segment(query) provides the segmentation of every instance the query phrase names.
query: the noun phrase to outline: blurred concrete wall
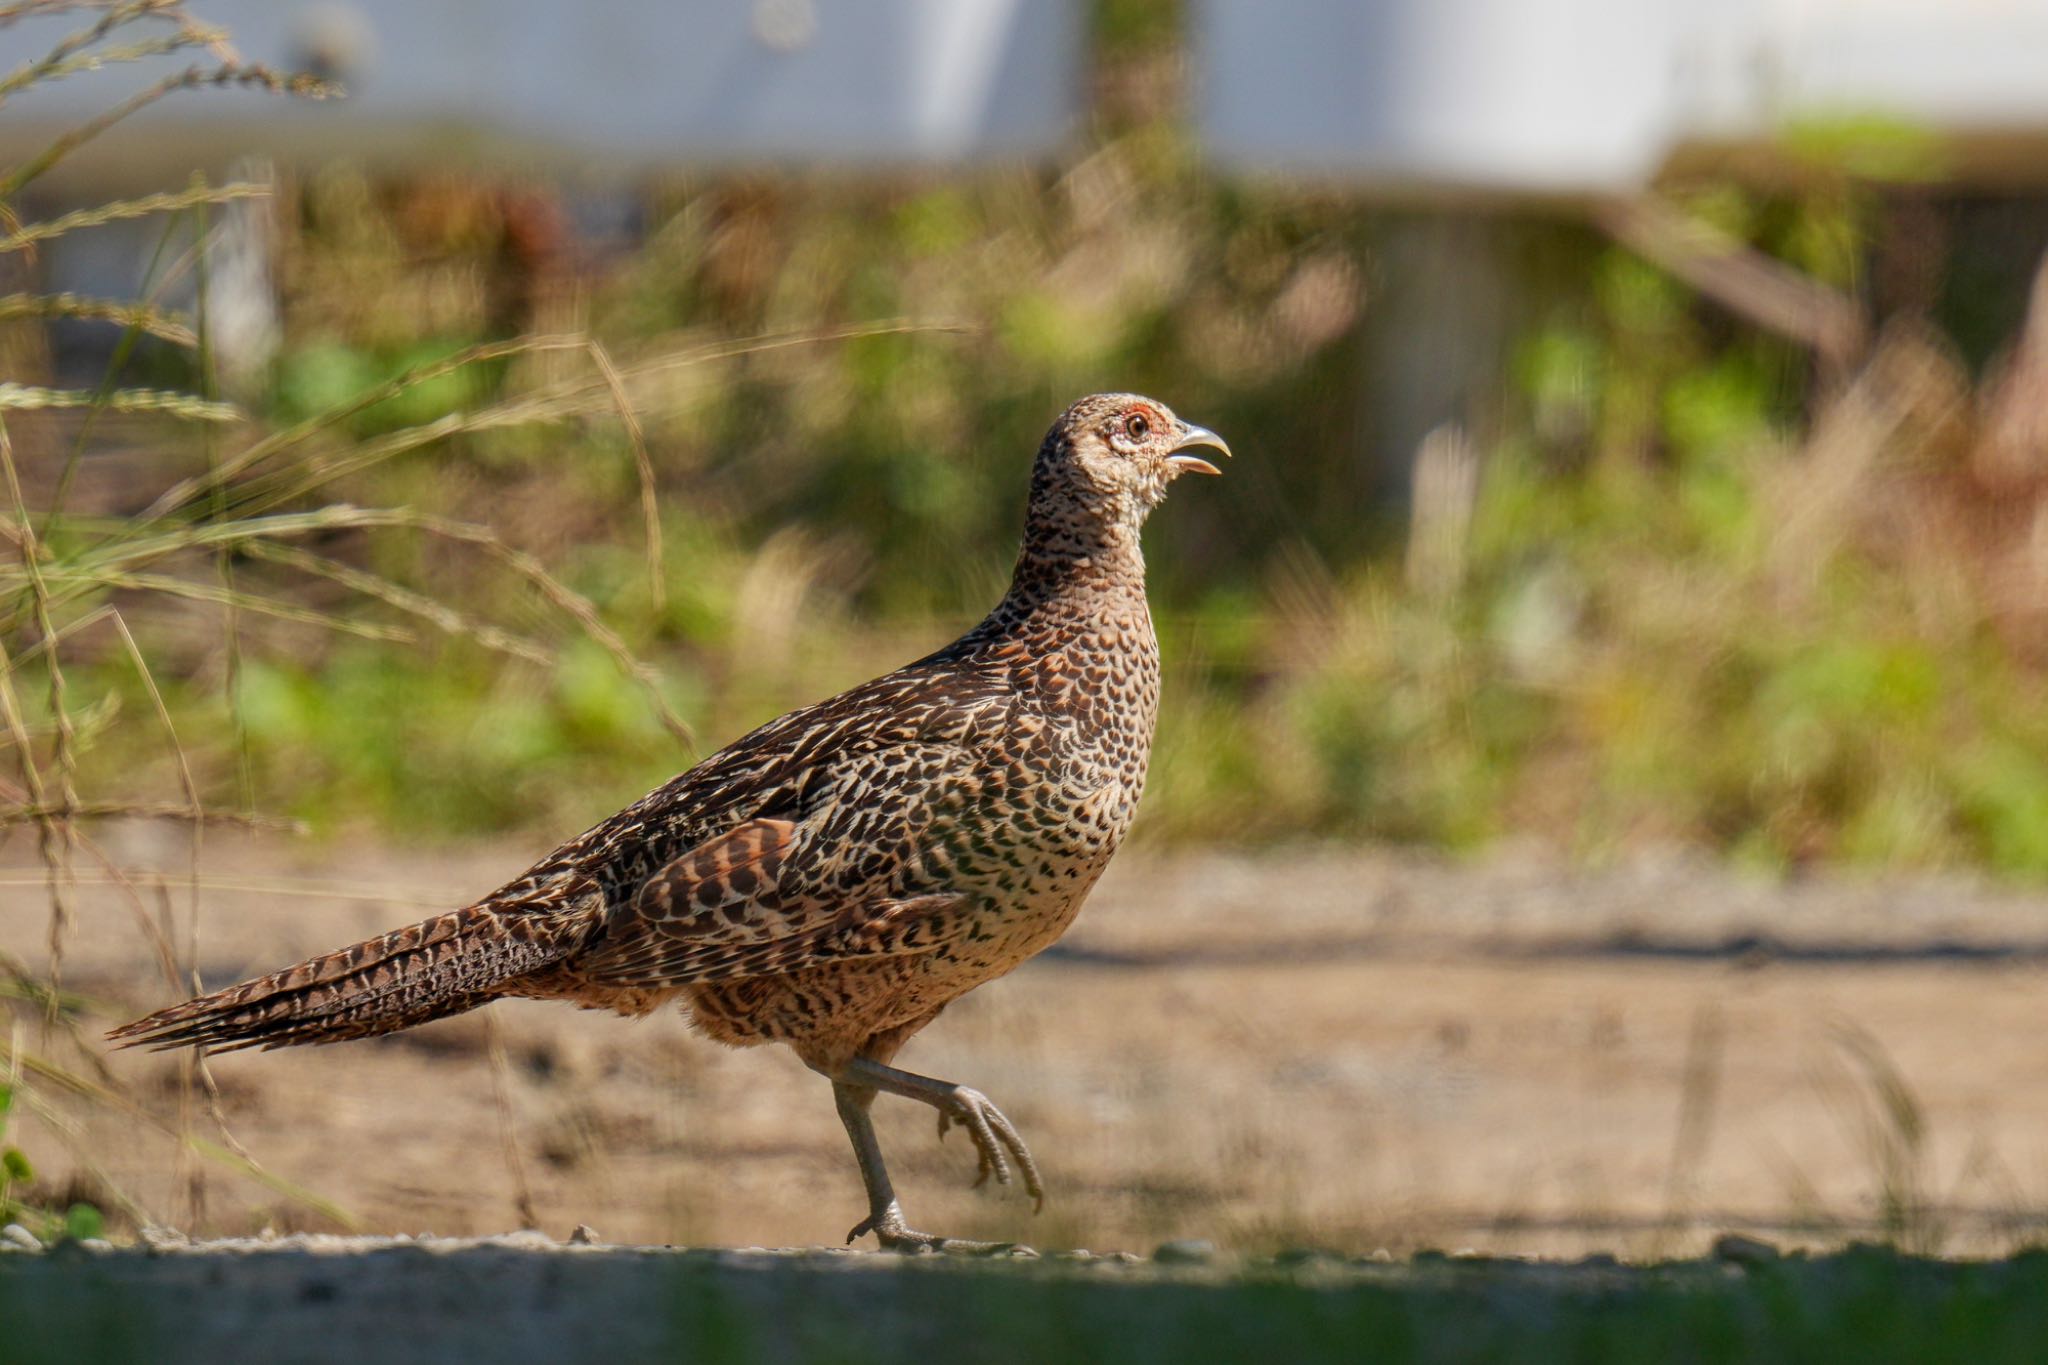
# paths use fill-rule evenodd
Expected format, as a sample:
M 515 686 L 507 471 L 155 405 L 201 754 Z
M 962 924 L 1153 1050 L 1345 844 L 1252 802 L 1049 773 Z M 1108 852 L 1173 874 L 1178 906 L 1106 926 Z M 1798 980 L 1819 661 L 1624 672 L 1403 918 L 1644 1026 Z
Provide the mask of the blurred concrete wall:
M 505 154 L 583 168 L 774 159 L 877 165 L 1043 155 L 1056 150 L 1078 122 L 1087 55 L 1082 0 L 501 0 L 194 0 L 194 13 L 227 29 L 248 60 L 328 75 L 349 87 L 346 103 L 321 108 L 238 91 L 164 102 L 136 118 L 134 130 L 77 162 L 136 167 L 173 148 L 184 164 L 243 152 L 312 157 L 340 152 L 414 162 Z M 1470 188 L 1543 193 L 1634 188 L 1688 145 L 1768 140 L 1802 119 L 1879 115 L 1955 140 L 1965 173 L 1994 142 L 2001 175 L 2048 177 L 2048 0 L 1378 0 L 1194 0 L 1198 131 L 1217 161 L 1233 169 L 1323 172 L 1377 188 Z M 0 153 L 14 153 L 192 60 L 180 53 L 58 81 L 13 96 L 0 131 Z M 13 68 L 46 50 L 84 16 L 57 13 L 0 26 L 0 68 Z
M 1052 155 L 1079 126 L 1088 57 L 1084 0 L 386 0 L 192 0 L 192 13 L 227 30 L 246 59 L 338 79 L 350 97 L 320 106 L 230 90 L 164 101 L 70 159 L 75 168 L 164 174 L 250 152 L 295 159 L 341 154 L 415 165 L 505 158 L 581 171 L 765 160 L 875 167 Z M 1368 191 L 1477 190 L 1514 194 L 1568 194 L 1637 188 L 1690 148 L 1770 143 L 1804 121 L 1882 118 L 1945 140 L 1947 175 L 2048 183 L 2048 0 L 1298 0 L 1190 0 L 1196 130 L 1213 159 L 1230 170 L 1332 175 Z M 13 156 L 194 59 L 179 53 L 48 82 L 9 97 L 0 127 L 0 156 Z M 0 27 L 0 71 L 33 60 L 86 17 L 36 14 Z
M 1940 139 L 1941 170 L 1951 181 L 1990 178 L 2048 184 L 2048 0 L 1491 0 L 1196 0 L 1201 130 L 1213 157 L 1235 170 L 1323 174 L 1385 190 L 1472 190 L 1527 194 L 1610 192 L 1641 188 L 1673 159 L 1702 147 L 1768 146 L 1803 125 L 1854 120 L 1895 123 L 1900 135 Z
M 1047 154 L 1065 138 L 1077 115 L 1084 58 L 1079 0 L 489 0 L 194 0 L 194 16 L 227 30 L 239 55 L 282 71 L 310 71 L 345 85 L 346 100 L 309 103 L 231 89 L 165 101 L 139 114 L 119 139 L 80 151 L 72 165 L 134 175 L 171 152 L 180 168 L 249 153 L 304 160 L 338 154 L 410 166 L 501 159 L 558 170 L 603 171 L 689 163 L 784 160 L 880 166 Z M 32 88 L 9 102 L 0 154 L 14 155 L 196 59 L 189 50 Z M 0 70 L 31 60 L 89 17 L 75 13 L 31 18 L 0 29 Z

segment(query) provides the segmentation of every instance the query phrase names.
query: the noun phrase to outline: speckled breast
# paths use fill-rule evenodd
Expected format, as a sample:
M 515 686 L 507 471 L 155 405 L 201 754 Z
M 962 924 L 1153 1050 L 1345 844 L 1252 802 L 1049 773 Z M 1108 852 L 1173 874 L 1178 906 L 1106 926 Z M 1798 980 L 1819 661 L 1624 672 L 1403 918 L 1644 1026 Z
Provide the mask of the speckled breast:
M 1159 669 L 1156 643 L 1141 601 L 1137 608 L 1103 613 L 1064 635 L 1058 647 L 1030 651 L 999 729 L 979 745 L 981 761 L 932 790 L 902 876 L 890 890 L 896 895 L 947 890 L 972 897 L 974 924 L 960 940 L 923 955 L 815 967 L 787 976 L 710 984 L 691 989 L 695 1020 L 706 1033 L 731 1043 L 786 1041 L 825 1054 L 857 1049 L 875 1034 L 922 1024 L 966 991 L 1010 971 L 1055 941 L 1068 927 L 1130 827 L 1143 789 L 1157 709 Z
M 988 831 L 959 856 L 957 886 L 978 891 L 989 902 L 989 945 L 1001 952 L 991 963 L 1003 972 L 1052 943 L 1066 929 L 1131 826 L 1144 787 L 1157 710 L 1160 665 L 1153 631 L 1141 597 L 1135 606 L 1105 612 L 1065 633 L 1061 646 L 1035 655 L 1011 731 L 1029 733 L 1000 771 L 1000 788 L 960 825 Z

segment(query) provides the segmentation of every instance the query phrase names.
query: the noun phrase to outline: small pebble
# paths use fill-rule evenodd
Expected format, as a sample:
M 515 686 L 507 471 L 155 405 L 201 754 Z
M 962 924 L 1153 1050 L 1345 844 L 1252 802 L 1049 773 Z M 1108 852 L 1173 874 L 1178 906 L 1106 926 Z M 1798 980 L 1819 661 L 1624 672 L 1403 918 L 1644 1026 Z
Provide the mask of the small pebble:
M 1104 1259 L 1108 1261 L 1120 1264 L 1136 1264 L 1142 1259 L 1135 1254 L 1127 1251 L 1116 1251 L 1105 1254 Z
M 78 1245 L 85 1250 L 97 1253 L 110 1251 L 114 1249 L 112 1243 L 103 1238 L 88 1238 L 79 1240 Z
M 0 1240 L 21 1250 L 38 1251 L 42 1250 L 42 1244 L 33 1233 L 19 1223 L 10 1223 L 0 1230 Z
M 1152 1259 L 1159 1264 L 1197 1264 L 1206 1263 L 1215 1259 L 1217 1252 L 1215 1245 L 1207 1239 L 1177 1239 L 1163 1243 L 1154 1251 Z
M 588 1225 L 579 1223 L 573 1230 L 568 1239 L 568 1244 L 583 1246 L 597 1244 L 600 1239 L 598 1233 Z
M 1391 1264 L 1395 1258 L 1388 1248 L 1382 1247 L 1374 1250 L 1366 1259 L 1372 1263 L 1383 1264 Z

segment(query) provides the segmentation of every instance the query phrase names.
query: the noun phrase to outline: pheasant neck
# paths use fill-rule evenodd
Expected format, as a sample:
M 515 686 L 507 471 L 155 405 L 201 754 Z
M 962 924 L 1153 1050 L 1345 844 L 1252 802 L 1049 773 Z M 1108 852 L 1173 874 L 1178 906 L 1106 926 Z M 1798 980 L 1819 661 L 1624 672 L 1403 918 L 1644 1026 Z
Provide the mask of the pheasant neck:
M 1137 526 L 1119 522 L 1095 523 L 1066 519 L 1046 524 L 1033 518 L 1019 553 L 1013 578 L 999 613 L 1016 617 L 1041 615 L 1046 609 L 1075 604 L 1098 610 L 1104 598 L 1144 598 L 1145 565 Z

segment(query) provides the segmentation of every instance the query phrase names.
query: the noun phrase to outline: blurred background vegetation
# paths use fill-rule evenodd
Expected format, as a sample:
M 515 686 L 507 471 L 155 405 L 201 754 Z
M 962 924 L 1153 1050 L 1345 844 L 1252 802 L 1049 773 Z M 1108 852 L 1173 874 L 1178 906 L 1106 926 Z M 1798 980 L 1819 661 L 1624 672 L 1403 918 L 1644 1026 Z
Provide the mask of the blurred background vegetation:
M 1092 123 L 1068 162 L 1053 168 L 855 180 L 770 172 L 662 178 L 601 224 L 573 190 L 451 172 L 390 179 L 342 166 L 278 181 L 264 211 L 278 274 L 282 347 L 258 373 L 224 373 L 200 317 L 126 332 L 114 353 L 39 315 L 0 320 L 0 377 L 25 385 L 166 390 L 238 404 L 244 421 L 182 425 L 158 412 L 20 406 L 7 417 L 26 515 L 56 594 L 39 597 L 29 554 L 0 572 L 0 634 L 12 661 L 17 751 L 91 801 L 205 803 L 408 840 L 511 831 L 546 840 L 596 818 L 757 722 L 923 652 L 978 618 L 1006 582 L 1030 454 L 1049 419 L 1075 395 L 1111 387 L 1149 392 L 1229 436 L 1239 456 L 1219 483 L 1180 489 L 1148 535 L 1168 684 L 1141 840 L 1246 843 L 1332 838 L 1468 849 L 1527 835 L 1595 860 L 1648 844 L 1706 847 L 1774 868 L 1821 860 L 2048 874 L 2048 523 L 2038 515 L 2048 443 L 2039 403 L 2048 336 L 2028 340 L 2030 286 L 2048 219 L 2035 205 L 1950 195 L 1899 129 L 1801 130 L 1787 145 L 1800 172 L 1765 192 L 1699 178 L 1665 186 L 1664 201 L 1852 309 L 1861 330 L 1829 349 L 1754 325 L 1595 213 L 1365 207 L 1339 190 L 1214 178 L 1181 130 L 1177 8 L 1119 0 L 1100 7 Z M 1431 437 L 1413 475 L 1368 456 L 1378 418 L 1362 375 L 1401 336 L 1373 326 L 1395 244 L 1453 221 L 1480 224 L 1488 258 L 1517 285 L 1493 384 L 1464 428 Z M 206 266 L 188 247 L 230 208 L 214 201 L 168 216 L 151 290 Z M 496 543 L 351 518 L 372 507 L 494 528 Z M 325 508 L 327 520 L 284 539 L 210 535 L 207 528 Z M 14 250 L 8 290 L 35 291 L 33 252 Z M 279 456 L 206 480 L 267 438 Z M 568 338 L 438 366 L 517 337 Z M 666 726 L 628 652 L 681 723 Z M 578 624 L 586 600 L 616 641 Z

